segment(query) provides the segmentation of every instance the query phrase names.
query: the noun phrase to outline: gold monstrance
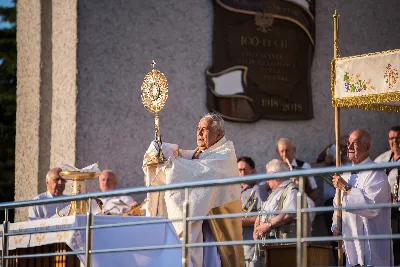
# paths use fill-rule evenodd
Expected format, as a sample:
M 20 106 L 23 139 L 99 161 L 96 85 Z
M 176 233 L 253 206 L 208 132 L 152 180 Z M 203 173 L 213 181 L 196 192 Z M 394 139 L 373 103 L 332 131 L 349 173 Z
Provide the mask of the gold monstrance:
M 141 94 L 142 103 L 147 110 L 155 114 L 155 141 L 159 149 L 156 157 L 145 163 L 145 166 L 154 166 L 166 160 L 163 154 L 162 149 L 162 143 L 160 131 L 160 126 L 159 121 L 158 112 L 162 110 L 167 100 L 168 96 L 168 85 L 167 80 L 164 74 L 154 68 L 156 63 L 153 59 L 152 64 L 153 69 L 145 77 L 141 89 L 142 93 Z

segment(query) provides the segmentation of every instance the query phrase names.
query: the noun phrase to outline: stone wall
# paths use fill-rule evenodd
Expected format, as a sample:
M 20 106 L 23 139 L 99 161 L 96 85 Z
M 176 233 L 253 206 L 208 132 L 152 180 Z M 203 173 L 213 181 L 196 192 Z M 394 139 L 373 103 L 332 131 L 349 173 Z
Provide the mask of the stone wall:
M 78 67 L 77 165 L 82 166 L 99 160 L 101 168 L 115 169 L 119 173 L 121 187 L 142 185 L 141 163 L 144 152 L 153 138 L 153 116 L 143 108 L 140 99 L 140 87 L 146 73 L 151 70 L 150 61 L 156 59 L 156 67 L 164 73 L 168 79 L 170 91 L 166 106 L 160 114 L 162 135 L 165 142 L 178 143 L 181 147 L 193 149 L 196 145 L 195 131 L 199 118 L 207 112 L 205 105 L 205 83 L 204 72 L 211 64 L 212 23 L 213 15 L 212 1 L 177 0 L 173 1 L 147 1 L 140 5 L 135 1 L 104 1 L 90 0 L 79 2 Z M 330 87 L 330 64 L 333 54 L 333 23 L 334 1 L 317 1 L 316 30 L 316 43 L 312 74 L 312 85 L 314 112 L 314 119 L 306 121 L 261 121 L 249 124 L 226 123 L 227 137 L 233 141 L 238 155 L 247 155 L 255 158 L 258 171 L 263 172 L 267 162 L 275 156 L 275 141 L 282 136 L 291 137 L 297 144 L 299 158 L 312 162 L 326 145 L 334 141 L 334 121 Z M 336 1 L 340 16 L 341 56 L 399 48 L 400 38 L 396 33 L 400 28 L 398 23 L 400 16 L 396 9 L 400 7 L 400 2 L 395 0 L 383 1 Z M 374 137 L 373 157 L 387 148 L 387 129 L 394 124 L 400 124 L 399 115 L 361 110 L 341 110 L 342 133 L 347 133 L 355 127 L 368 129 Z

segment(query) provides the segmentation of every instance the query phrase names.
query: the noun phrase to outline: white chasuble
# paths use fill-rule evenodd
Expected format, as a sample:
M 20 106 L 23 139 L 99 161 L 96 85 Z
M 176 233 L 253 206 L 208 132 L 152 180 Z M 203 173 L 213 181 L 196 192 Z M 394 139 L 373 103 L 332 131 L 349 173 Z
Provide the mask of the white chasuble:
M 199 159 L 192 159 L 195 150 L 187 151 L 179 150 L 179 156 L 174 150 L 178 146 L 164 143 L 163 146 L 163 152 L 168 159 L 164 164 L 160 164 L 156 167 L 143 167 L 147 181 L 147 185 L 166 184 L 170 184 L 193 181 L 203 181 L 209 179 L 235 177 L 238 173 L 235 150 L 232 142 L 223 137 L 214 145 L 200 153 Z M 226 185 L 207 187 L 191 188 L 189 191 L 189 202 L 190 206 L 188 216 L 205 216 L 211 214 L 230 212 L 241 212 L 241 192 L 240 185 Z M 185 198 L 184 190 L 169 190 L 164 193 L 152 193 L 148 195 L 148 201 L 146 213 L 151 216 L 163 216 L 170 219 L 183 218 L 183 206 Z M 222 266 L 244 266 L 244 259 L 243 264 L 238 263 L 244 258 L 242 250 L 240 254 L 235 246 L 224 246 L 219 248 L 222 263 L 227 262 L 236 262 L 235 258 L 240 260 L 235 264 L 227 263 Z M 230 238 L 234 237 L 242 238 L 242 226 L 238 219 L 238 223 L 230 224 L 236 229 L 224 229 L 230 232 L 219 234 L 214 231 L 215 225 L 213 221 L 217 221 L 221 222 L 226 220 L 211 220 L 209 221 L 215 240 L 220 241 L 225 236 Z M 195 221 L 189 223 L 189 242 L 202 242 L 203 238 L 202 227 L 203 221 Z M 198 267 L 202 266 L 202 249 L 190 249 L 192 263 L 194 267 Z M 145 154 L 145 161 L 158 154 L 153 142 Z M 183 222 L 172 222 L 178 235 L 181 235 L 184 227 Z M 226 224 L 216 223 L 223 227 L 237 220 L 232 219 Z M 218 211 L 214 209 L 221 207 L 224 207 Z M 231 251 L 225 253 L 226 248 Z M 229 207 L 235 207 L 230 210 Z M 226 254 L 231 255 L 230 258 Z

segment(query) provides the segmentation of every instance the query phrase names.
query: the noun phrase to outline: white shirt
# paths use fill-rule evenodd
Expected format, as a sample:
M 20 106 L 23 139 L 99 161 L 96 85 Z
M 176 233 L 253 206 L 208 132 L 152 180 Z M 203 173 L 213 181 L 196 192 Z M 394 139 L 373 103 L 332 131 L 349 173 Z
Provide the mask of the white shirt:
M 307 176 L 308 178 L 309 184 L 310 182 L 311 189 L 316 189 L 317 187 L 317 186 L 314 176 Z M 306 162 L 304 162 L 303 166 L 300 168 L 307 169 L 312 167 Z M 296 160 L 297 159 L 293 159 L 291 164 L 293 167 L 297 167 L 298 166 Z
M 389 162 L 396 162 L 400 160 L 395 161 L 391 156 L 393 152 L 390 150 L 385 152 L 376 158 L 375 161 L 376 163 Z M 388 176 L 388 180 L 391 188 L 391 192 L 394 193 L 394 186 L 397 181 L 397 169 L 393 169 L 389 172 Z
M 315 203 L 311 198 L 307 197 L 307 202 L 308 208 L 315 208 Z M 315 220 L 316 212 L 308 212 L 310 221 L 310 225 L 312 226 L 312 225 L 314 218 Z
M 62 203 L 57 203 L 42 205 L 34 206 L 30 206 L 28 210 L 28 220 L 35 220 L 49 218 L 55 215 L 56 215 L 56 210 L 58 206 L 60 211 L 61 210 L 63 209 L 62 215 L 65 210 L 67 210 L 65 207 L 69 206 L 70 202 L 64 202 Z M 33 200 L 38 199 L 54 198 L 53 197 L 48 190 L 47 192 L 42 193 L 37 196 L 33 198 Z
M 290 183 L 290 179 L 280 184 L 279 187 L 273 190 L 268 198 L 263 204 L 261 210 L 266 211 L 275 211 L 279 208 L 278 207 L 279 200 L 284 191 L 286 186 Z M 297 190 L 290 190 L 287 195 L 283 203 L 283 206 L 282 211 L 289 210 L 291 211 L 296 210 L 297 204 Z M 271 220 L 279 214 L 271 214 L 269 215 L 263 215 L 261 219 L 262 222 L 270 221 Z
M 117 215 L 121 215 L 126 212 L 130 209 L 130 205 L 134 202 L 133 198 L 129 196 L 116 196 L 114 197 L 104 198 L 100 198 L 103 204 L 105 214 L 110 213 L 108 214 Z M 102 211 L 98 205 L 93 205 L 96 202 L 92 202 L 93 207 L 92 213 L 95 214 L 101 214 Z
M 352 188 L 349 195 L 343 193 L 342 202 L 343 207 L 354 205 L 364 205 L 380 203 L 390 203 L 391 199 L 390 192 L 390 187 L 385 172 L 380 170 L 364 171 L 354 174 L 346 173 L 342 175 L 343 179 L 350 184 Z M 342 232 L 344 237 L 364 236 L 382 234 L 391 234 L 390 209 L 364 209 L 360 210 L 342 210 L 342 220 L 343 227 Z M 393 254 L 392 256 L 391 240 L 386 239 L 384 240 L 354 240 L 344 241 L 345 250 L 347 255 L 347 266 L 353 266 L 359 264 L 363 266 L 391 266 Z M 334 213 L 332 229 L 336 228 L 337 220 L 336 213 Z M 373 163 L 369 157 L 360 164 L 368 164 Z M 337 200 L 334 199 L 334 206 Z

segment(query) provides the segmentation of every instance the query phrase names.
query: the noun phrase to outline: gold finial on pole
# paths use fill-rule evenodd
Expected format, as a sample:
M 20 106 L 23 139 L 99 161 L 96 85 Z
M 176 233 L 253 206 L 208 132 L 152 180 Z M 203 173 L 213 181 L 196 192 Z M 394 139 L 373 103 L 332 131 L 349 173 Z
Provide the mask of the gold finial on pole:
M 338 58 L 340 56 L 339 53 L 339 21 L 340 15 L 338 14 L 336 8 L 333 16 L 334 22 L 334 59 Z
M 340 151 L 340 108 L 336 106 L 334 107 L 335 123 L 335 134 L 336 156 L 336 166 L 341 166 Z M 340 15 L 338 13 L 336 9 L 333 16 L 334 24 L 334 50 L 333 61 L 339 57 L 339 19 Z M 338 266 L 343 266 L 343 253 L 342 242 L 338 240 Z M 341 209 L 336 211 L 337 223 L 337 227 L 340 232 L 342 232 L 342 213 Z M 338 189 L 336 189 L 335 197 L 336 201 L 336 207 L 342 207 L 341 198 L 342 192 Z

